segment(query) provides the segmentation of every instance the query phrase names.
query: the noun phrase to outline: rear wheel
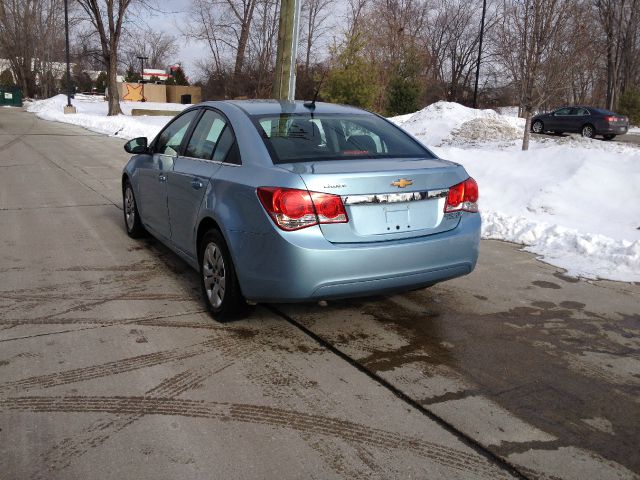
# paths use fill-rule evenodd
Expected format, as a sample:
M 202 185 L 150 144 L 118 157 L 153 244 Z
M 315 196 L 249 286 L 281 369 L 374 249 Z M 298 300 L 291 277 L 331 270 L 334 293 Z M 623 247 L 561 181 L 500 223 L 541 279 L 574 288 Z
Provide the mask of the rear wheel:
M 606 134 L 608 135 L 603 135 L 604 140 L 609 141 L 615 138 L 617 136 L 613 134 Z
M 581 132 L 582 137 L 589 138 L 594 138 L 595 136 L 595 129 L 591 124 L 587 124 L 582 127 Z
M 126 231 L 131 238 L 143 238 L 147 233 L 141 221 L 136 202 L 132 186 L 128 179 L 124 182 L 123 195 L 123 208 Z
M 535 120 L 533 123 L 531 128 L 534 133 L 538 134 L 542 134 L 544 129 L 544 126 L 542 121 L 540 120 Z
M 234 265 L 225 241 L 220 232 L 216 228 L 207 232 L 202 239 L 199 253 L 201 286 L 204 299 L 208 309 L 215 320 L 222 322 L 246 315 L 250 310 L 241 292 L 237 278 Z

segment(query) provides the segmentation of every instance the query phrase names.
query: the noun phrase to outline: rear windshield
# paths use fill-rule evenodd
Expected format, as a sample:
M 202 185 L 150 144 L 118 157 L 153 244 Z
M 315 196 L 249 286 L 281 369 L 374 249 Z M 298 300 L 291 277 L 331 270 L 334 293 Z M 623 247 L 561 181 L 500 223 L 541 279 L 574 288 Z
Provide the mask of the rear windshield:
M 317 115 L 303 114 L 279 114 L 252 117 L 271 154 L 274 163 L 285 163 L 326 160 L 394 158 L 435 158 L 428 150 L 397 127 L 380 118 L 370 114 L 321 114 Z
M 593 108 L 593 110 L 600 114 L 605 115 L 615 115 L 615 113 L 605 109 L 601 108 Z

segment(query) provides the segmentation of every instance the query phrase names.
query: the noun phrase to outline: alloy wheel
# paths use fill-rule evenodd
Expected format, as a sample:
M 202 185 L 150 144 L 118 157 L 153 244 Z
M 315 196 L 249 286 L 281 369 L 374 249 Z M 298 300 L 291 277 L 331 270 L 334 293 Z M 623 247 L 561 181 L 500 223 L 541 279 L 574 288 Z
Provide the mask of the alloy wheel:
M 583 127 L 582 132 L 582 136 L 588 138 L 593 138 L 594 136 L 594 129 L 590 125 L 586 125 L 588 126 Z
M 209 301 L 214 308 L 220 308 L 224 299 L 226 284 L 226 273 L 223 255 L 219 247 L 214 243 L 209 243 L 204 251 L 202 268 L 205 290 Z
M 131 187 L 127 186 L 125 193 L 125 215 L 127 227 L 129 231 L 133 230 L 135 223 L 135 199 Z
M 533 132 L 538 134 L 542 132 L 542 123 L 538 121 L 535 121 L 532 128 L 533 130 Z

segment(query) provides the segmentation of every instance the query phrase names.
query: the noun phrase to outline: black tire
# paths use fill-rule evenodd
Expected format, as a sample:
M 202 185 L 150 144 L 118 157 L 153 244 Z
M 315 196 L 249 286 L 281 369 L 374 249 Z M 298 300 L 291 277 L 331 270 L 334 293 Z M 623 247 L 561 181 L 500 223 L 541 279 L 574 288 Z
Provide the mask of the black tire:
M 540 120 L 536 120 L 532 123 L 531 127 L 531 131 L 534 133 L 539 134 L 543 134 L 544 132 L 544 125 L 542 121 Z
M 603 135 L 604 140 L 607 141 L 613 140 L 616 136 L 615 134 L 606 134 L 608 135 Z
M 137 206 L 137 204 L 132 186 L 129 180 L 126 180 L 123 185 L 123 210 L 125 227 L 128 235 L 132 238 L 142 238 L 147 236 L 147 232 L 142 223 Z
M 213 318 L 221 323 L 246 316 L 251 310 L 242 293 L 237 278 L 234 265 L 225 241 L 221 233 L 216 229 L 211 229 L 203 237 L 200 243 L 199 251 L 200 279 L 202 295 L 208 310 Z
M 589 124 L 585 124 L 581 129 L 581 133 L 582 137 L 588 138 L 592 138 L 591 139 L 595 137 L 596 133 L 595 127 L 592 126 L 594 125 Z

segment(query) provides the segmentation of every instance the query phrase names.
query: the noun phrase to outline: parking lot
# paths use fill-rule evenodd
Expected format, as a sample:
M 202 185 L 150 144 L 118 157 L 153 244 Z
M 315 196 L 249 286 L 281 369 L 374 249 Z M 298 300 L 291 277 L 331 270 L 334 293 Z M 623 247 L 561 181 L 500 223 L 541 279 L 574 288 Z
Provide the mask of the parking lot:
M 467 277 L 401 295 L 316 304 L 258 305 L 249 319 L 221 325 L 205 314 L 196 273 L 156 240 L 135 241 L 126 236 L 122 221 L 120 175 L 127 158 L 121 139 L 105 137 L 77 127 L 43 121 L 18 109 L 0 109 L 0 479 L 41 479 L 369 478 L 640 478 L 640 284 L 575 279 L 506 243 L 483 240 L 478 268 Z

